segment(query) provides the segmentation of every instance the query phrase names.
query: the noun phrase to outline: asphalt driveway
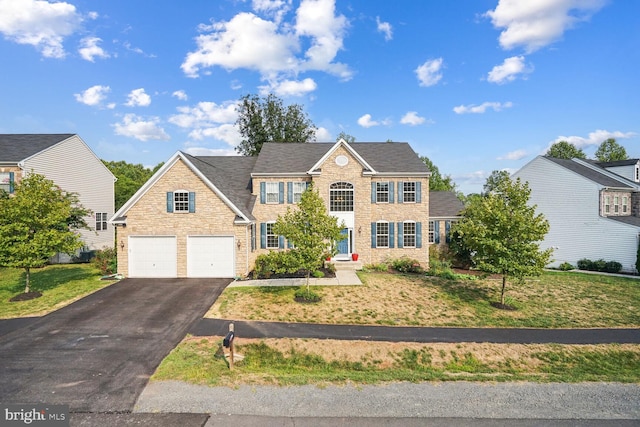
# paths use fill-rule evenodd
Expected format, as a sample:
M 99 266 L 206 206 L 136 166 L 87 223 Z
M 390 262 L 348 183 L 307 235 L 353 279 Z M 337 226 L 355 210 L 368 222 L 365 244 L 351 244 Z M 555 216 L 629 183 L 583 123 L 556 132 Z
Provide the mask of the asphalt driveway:
M 114 412 L 131 411 L 139 394 L 160 362 L 186 334 L 190 327 L 202 316 L 231 280 L 225 279 L 125 279 L 57 311 L 0 336 L 0 403 L 31 403 L 68 404 L 72 412 Z

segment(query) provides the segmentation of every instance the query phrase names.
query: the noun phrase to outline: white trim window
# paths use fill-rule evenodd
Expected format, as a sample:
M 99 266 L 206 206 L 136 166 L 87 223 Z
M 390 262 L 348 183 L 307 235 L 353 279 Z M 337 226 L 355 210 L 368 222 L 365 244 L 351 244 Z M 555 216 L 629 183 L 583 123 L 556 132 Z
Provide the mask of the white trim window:
M 626 214 L 627 212 L 628 214 L 628 199 L 625 195 L 623 198 L 622 196 L 622 212 Z
M 376 182 L 376 202 L 379 203 L 388 203 L 389 201 L 389 190 L 390 186 L 389 182 Z
M 416 221 L 405 221 L 403 224 L 403 247 L 408 248 L 412 248 L 416 247 Z
M 96 213 L 95 216 L 95 222 L 96 220 L 95 229 L 97 231 L 103 231 L 107 230 L 107 213 Z
M 415 203 L 416 201 L 416 182 L 412 181 L 407 181 L 403 182 L 403 202 L 406 203 Z
M 611 213 L 610 212 L 610 200 L 611 202 L 610 196 L 605 196 L 604 209 L 605 214 Z
M 269 249 L 279 249 L 279 236 L 273 232 L 273 227 L 275 223 L 273 222 L 269 222 L 271 223 L 266 223 L 266 248 Z
M 307 186 L 307 182 L 294 182 L 292 183 L 293 195 L 293 202 L 295 203 L 299 203 L 301 199 L 302 193 L 306 190 Z
M 614 213 L 619 213 L 619 198 L 620 197 L 616 196 L 614 198 Z
M 174 192 L 173 197 L 174 195 L 174 202 L 173 206 L 174 212 L 189 212 L 189 191 L 180 190 Z
M 389 223 L 385 221 L 380 221 L 376 223 L 376 248 L 389 248 Z
M 277 204 L 280 202 L 279 193 L 279 182 L 265 182 L 265 188 L 266 204 Z

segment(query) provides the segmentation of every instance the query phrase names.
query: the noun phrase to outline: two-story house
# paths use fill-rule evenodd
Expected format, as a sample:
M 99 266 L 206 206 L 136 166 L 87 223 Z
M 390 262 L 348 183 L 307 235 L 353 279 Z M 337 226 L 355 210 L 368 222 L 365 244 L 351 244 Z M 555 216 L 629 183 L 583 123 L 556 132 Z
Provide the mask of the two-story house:
M 617 261 L 621 263 L 624 272 L 634 272 L 640 232 L 640 159 L 626 161 L 602 163 L 578 159 L 570 160 L 539 156 L 514 173 L 513 177 L 528 183 L 531 190 L 530 203 L 537 205 L 537 212 L 543 213 L 550 224 L 550 229 L 543 242 L 542 248 L 553 248 L 553 261 L 549 266 L 556 267 L 565 261 L 576 266 L 578 260 L 584 258 L 595 260 Z
M 131 277 L 224 277 L 245 276 L 252 270 L 257 255 L 274 250 L 286 250 L 289 243 L 272 232 L 273 222 L 289 208 L 293 209 L 310 182 L 323 198 L 329 212 L 344 225 L 344 239 L 338 242 L 336 260 L 347 260 L 356 252 L 363 263 L 376 263 L 392 258 L 407 256 L 418 260 L 426 267 L 428 262 L 429 170 L 407 143 L 348 143 L 341 139 L 336 143 L 265 143 L 258 157 L 195 157 L 179 151 L 113 216 L 112 223 L 121 226 L 118 231 L 118 273 Z
M 114 186 L 116 178 L 78 135 L 72 134 L 0 134 L 0 189 L 11 194 L 21 179 L 31 173 L 41 174 L 67 192 L 77 194 L 81 204 L 91 211 L 91 216 L 84 219 L 91 230 L 83 229 L 79 231 L 85 244 L 84 252 L 113 246 L 115 236 L 114 227 L 107 222 L 114 212 Z M 61 254 L 51 261 L 55 262 L 68 262 L 69 256 Z

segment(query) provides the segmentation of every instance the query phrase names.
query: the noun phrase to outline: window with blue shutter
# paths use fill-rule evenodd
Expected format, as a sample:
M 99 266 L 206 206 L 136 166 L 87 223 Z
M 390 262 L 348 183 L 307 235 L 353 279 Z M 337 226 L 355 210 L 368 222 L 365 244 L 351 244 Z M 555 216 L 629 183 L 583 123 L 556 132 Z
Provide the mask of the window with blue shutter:
M 260 182 L 260 202 L 261 204 L 265 204 L 266 202 L 266 183 L 264 182 Z
M 266 249 L 266 242 L 267 224 L 265 223 L 260 223 L 260 248 L 262 249 Z
M 404 246 L 403 222 L 399 222 L 397 223 L 398 239 L 398 248 L 403 248 Z
M 293 182 L 287 182 L 287 202 L 288 204 L 292 204 L 293 202 Z
M 174 197 L 173 192 L 167 192 L 166 195 L 166 200 L 167 206 L 166 204 L 166 209 L 168 213 L 172 213 L 173 211 L 173 199 Z
M 419 181 L 418 180 L 415 184 L 415 202 L 417 203 L 421 203 L 421 182 Z
M 279 189 L 279 194 L 278 201 L 279 199 L 279 204 L 284 204 L 284 182 L 280 182 L 278 183 Z
M 451 221 L 445 221 L 445 240 L 447 244 L 450 243 L 451 239 L 450 233 L 451 225 Z
M 389 182 L 389 203 L 394 203 L 394 184 L 393 182 Z
M 376 203 L 377 201 L 376 197 L 377 189 L 377 184 L 376 182 L 372 182 L 371 185 L 371 203 Z
M 394 248 L 394 222 L 389 222 L 389 248 Z
M 189 192 L 188 195 L 188 209 L 189 213 L 195 213 L 196 206 L 195 203 L 195 192 Z
M 422 237 L 421 222 L 417 222 L 415 223 L 416 235 L 416 248 L 422 248 Z
M 404 182 L 400 181 L 398 183 L 397 189 L 398 187 L 398 203 L 404 203 L 403 190 Z
M 375 248 L 377 247 L 376 243 L 377 235 L 377 227 L 375 222 L 372 222 L 371 225 L 371 248 Z
M 440 242 L 440 236 L 439 225 L 439 221 L 435 221 L 434 224 L 434 240 L 436 244 L 439 244 Z

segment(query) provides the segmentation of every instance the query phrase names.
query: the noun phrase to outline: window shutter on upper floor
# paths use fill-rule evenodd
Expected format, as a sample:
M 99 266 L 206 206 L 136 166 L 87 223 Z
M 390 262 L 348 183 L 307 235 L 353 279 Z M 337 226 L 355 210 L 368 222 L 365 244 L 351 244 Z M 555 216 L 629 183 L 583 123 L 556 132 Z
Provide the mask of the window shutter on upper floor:
M 279 202 L 280 204 L 284 204 L 284 182 L 279 182 Z
M 371 203 L 376 203 L 377 201 L 377 184 L 376 182 L 372 182 L 371 185 Z
M 263 204 L 266 202 L 266 183 L 264 182 L 260 182 L 260 203 Z
M 195 192 L 189 192 L 188 195 L 188 204 L 189 212 L 191 213 L 195 213 L 196 206 L 195 203 Z
M 421 203 L 421 183 L 422 182 L 418 181 L 416 183 L 416 193 L 415 197 L 416 203 Z
M 173 199 L 174 197 L 173 192 L 167 192 L 166 195 L 166 201 L 167 205 L 166 209 L 168 213 L 172 213 L 173 211 Z
M 293 202 L 293 182 L 287 182 L 287 202 L 288 204 L 292 204 Z
M 394 184 L 393 182 L 389 182 L 389 203 L 394 203 Z
M 403 181 L 399 181 L 398 184 L 398 203 L 403 203 L 403 186 L 404 182 Z
M 14 193 L 15 185 L 15 173 L 13 172 L 9 172 L 9 192 L 10 194 Z

